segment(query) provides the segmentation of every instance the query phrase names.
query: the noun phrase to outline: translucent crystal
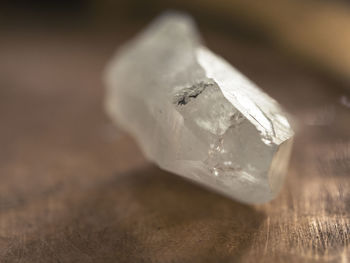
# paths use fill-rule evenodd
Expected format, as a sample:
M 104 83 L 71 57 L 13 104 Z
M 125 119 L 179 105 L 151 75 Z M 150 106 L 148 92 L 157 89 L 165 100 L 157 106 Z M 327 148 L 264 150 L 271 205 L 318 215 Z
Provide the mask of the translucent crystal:
M 272 199 L 279 191 L 288 165 L 293 133 L 285 116 L 277 103 L 224 60 L 207 49 L 203 44 L 191 18 L 178 14 L 168 14 L 160 17 L 147 29 L 126 45 L 120 49 L 107 68 L 105 78 L 107 87 L 106 110 L 113 120 L 134 136 L 146 156 L 162 168 L 195 181 L 243 202 L 252 203 L 261 203 Z

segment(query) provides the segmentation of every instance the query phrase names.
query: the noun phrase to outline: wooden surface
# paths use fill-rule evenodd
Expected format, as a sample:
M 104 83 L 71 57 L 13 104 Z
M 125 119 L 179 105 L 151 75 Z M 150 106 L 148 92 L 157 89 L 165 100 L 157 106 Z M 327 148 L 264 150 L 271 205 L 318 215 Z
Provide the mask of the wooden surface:
M 342 87 L 291 63 L 272 50 L 251 43 L 235 40 L 210 31 L 205 34 L 208 45 L 226 58 L 278 100 L 292 114 L 297 134 L 286 184 L 277 199 L 265 205 L 247 206 L 205 190 L 179 177 L 160 170 L 146 161 L 132 139 L 112 125 L 103 112 L 103 87 L 101 81 L 101 73 L 104 65 L 116 47 L 133 34 L 136 27 L 115 30 L 112 34 L 79 34 L 56 32 L 47 33 L 10 31 L 1 35 L 0 64 L 0 262 L 220 262 L 350 262 L 350 97 Z

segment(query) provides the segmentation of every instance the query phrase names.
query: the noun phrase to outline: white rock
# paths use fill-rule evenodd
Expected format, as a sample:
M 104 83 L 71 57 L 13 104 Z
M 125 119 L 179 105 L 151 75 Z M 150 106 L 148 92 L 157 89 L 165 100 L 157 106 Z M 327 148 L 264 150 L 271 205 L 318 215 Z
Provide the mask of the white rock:
M 146 156 L 162 168 L 195 181 L 235 199 L 248 203 L 261 203 L 271 200 L 280 190 L 284 176 L 287 170 L 292 144 L 293 131 L 278 103 L 266 94 L 223 59 L 210 51 L 203 45 L 193 22 L 188 16 L 176 14 L 168 14 L 160 17 L 147 29 L 124 47 L 120 49 L 107 68 L 105 78 L 107 87 L 106 102 L 106 110 L 113 120 L 134 136 Z

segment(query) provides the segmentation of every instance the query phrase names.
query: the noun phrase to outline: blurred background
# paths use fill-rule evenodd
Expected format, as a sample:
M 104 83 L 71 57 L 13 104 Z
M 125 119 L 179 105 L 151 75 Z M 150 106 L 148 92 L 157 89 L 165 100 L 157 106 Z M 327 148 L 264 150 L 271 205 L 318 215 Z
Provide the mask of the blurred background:
M 255 1 L 231 0 L 207 1 L 198 1 L 168 0 L 164 1 L 154 0 L 147 1 L 139 0 L 124 1 L 120 0 L 85 1 L 81 0 L 67 1 L 25 1 L 18 0 L 14 1 L 2 1 L 1 8 L 1 19 L 5 27 L 9 27 L 38 26 L 45 28 L 49 28 L 53 26 L 81 30 L 115 30 L 121 23 L 144 22 L 149 20 L 162 11 L 172 9 L 181 10 L 192 13 L 202 25 L 219 28 L 235 36 L 242 36 L 261 40 L 281 49 L 292 56 L 296 55 L 302 59 L 307 60 L 319 69 L 333 74 L 340 78 L 349 79 L 350 57 L 348 50 L 350 45 L 349 23 L 350 3 L 345 0 L 328 1 L 322 0 L 293 1 L 289 0 L 270 0 L 259 3 Z
M 191 0 L 131 0 L 127 1 L 105 0 L 0 1 L 0 258 L 2 262 L 350 262 L 350 3 L 346 0 Z M 110 123 L 103 110 L 104 87 L 102 78 L 104 67 L 117 49 L 146 26 L 152 19 L 162 12 L 175 9 L 191 14 L 197 22 L 205 42 L 212 50 L 226 59 L 278 101 L 289 113 L 296 133 L 291 162 L 285 186 L 276 200 L 264 205 L 246 206 L 203 189 L 178 177 L 158 169 L 145 160 L 132 138 Z

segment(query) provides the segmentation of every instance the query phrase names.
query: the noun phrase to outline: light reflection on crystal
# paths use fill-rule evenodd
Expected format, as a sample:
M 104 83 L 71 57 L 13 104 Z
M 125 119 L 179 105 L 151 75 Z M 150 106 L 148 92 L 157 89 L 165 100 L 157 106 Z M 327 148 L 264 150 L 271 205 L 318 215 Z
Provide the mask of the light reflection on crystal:
M 162 168 L 198 182 L 240 201 L 251 203 L 261 203 L 272 199 L 278 192 L 287 169 L 292 143 L 293 132 L 283 112 L 276 102 L 226 62 L 203 46 L 193 22 L 189 17 L 177 14 L 164 16 L 157 20 L 144 32 L 120 50 L 107 69 L 105 78 L 107 86 L 106 109 L 111 118 L 134 136 L 147 157 Z

